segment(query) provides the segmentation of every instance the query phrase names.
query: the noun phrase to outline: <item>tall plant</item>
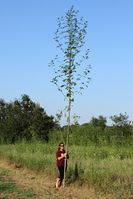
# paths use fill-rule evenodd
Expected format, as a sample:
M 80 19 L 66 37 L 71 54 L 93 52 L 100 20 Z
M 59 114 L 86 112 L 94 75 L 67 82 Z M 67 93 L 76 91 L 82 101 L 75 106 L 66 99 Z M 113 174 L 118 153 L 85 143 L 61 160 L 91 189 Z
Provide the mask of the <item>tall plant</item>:
M 87 28 L 87 24 L 88 22 L 83 19 L 83 17 L 79 18 L 78 15 L 78 11 L 75 10 L 73 5 L 66 13 L 64 17 L 58 18 L 58 25 L 57 30 L 56 30 L 54 39 L 57 43 L 57 47 L 61 50 L 61 58 L 58 54 L 50 63 L 50 66 L 52 66 L 54 70 L 55 74 L 52 80 L 52 81 L 57 87 L 60 92 L 64 95 L 64 99 L 67 100 L 66 110 L 67 112 L 67 123 L 68 127 L 66 139 L 66 150 L 68 150 L 68 146 L 70 130 L 71 120 L 71 113 L 72 107 L 74 100 L 75 93 L 79 93 L 81 94 L 84 88 L 87 87 L 90 81 L 90 67 L 87 63 L 89 56 L 89 49 L 85 50 L 82 54 L 80 59 L 80 55 L 81 49 L 84 46 L 85 42 L 85 37 Z

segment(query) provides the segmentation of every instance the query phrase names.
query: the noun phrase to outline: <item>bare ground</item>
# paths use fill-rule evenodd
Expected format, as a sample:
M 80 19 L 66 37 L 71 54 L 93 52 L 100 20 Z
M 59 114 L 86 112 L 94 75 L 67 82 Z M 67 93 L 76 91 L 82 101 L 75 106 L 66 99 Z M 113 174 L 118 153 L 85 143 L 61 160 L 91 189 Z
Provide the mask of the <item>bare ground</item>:
M 10 176 L 13 180 L 19 187 L 23 187 L 24 190 L 32 188 L 36 194 L 35 199 L 111 199 L 111 196 L 102 196 L 98 194 L 97 195 L 95 191 L 93 188 L 83 187 L 76 185 L 77 184 L 66 185 L 65 188 L 59 189 L 61 190 L 56 190 L 55 185 L 56 175 L 54 179 L 53 180 L 53 176 L 46 176 L 45 174 L 37 173 L 34 172 L 30 170 L 23 168 L 18 168 L 17 165 L 9 163 L 8 161 L 4 160 L 0 160 L 0 168 L 7 169 L 9 172 Z

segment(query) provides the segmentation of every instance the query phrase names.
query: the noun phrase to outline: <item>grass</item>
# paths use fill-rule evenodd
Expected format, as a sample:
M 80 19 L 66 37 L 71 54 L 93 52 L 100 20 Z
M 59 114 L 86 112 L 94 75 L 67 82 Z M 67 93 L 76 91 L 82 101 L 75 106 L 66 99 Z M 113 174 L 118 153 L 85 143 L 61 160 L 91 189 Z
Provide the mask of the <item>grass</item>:
M 10 178 L 10 174 L 8 170 L 1 168 L 0 169 L 0 198 L 3 199 L 19 199 L 17 198 L 21 199 L 25 198 L 26 199 L 30 198 L 34 198 L 35 194 L 32 189 L 25 190 L 24 188 L 20 187 Z
M 96 191 L 105 194 L 111 194 L 113 199 L 126 199 L 133 196 L 133 146 L 115 146 L 117 145 L 109 146 L 97 146 L 93 145 L 87 146 L 79 146 L 73 145 L 69 147 L 69 152 L 70 158 L 68 162 L 67 183 L 73 183 L 76 181 L 80 186 L 84 184 L 88 185 L 90 188 L 91 186 L 95 187 Z M 55 153 L 57 149 L 57 144 L 45 144 L 41 142 L 37 142 L 29 143 L 22 142 L 14 145 L 1 145 L 0 150 L 0 157 L 7 159 L 11 162 L 15 162 L 15 164 L 22 167 L 26 167 L 33 170 L 41 172 L 45 172 L 49 175 L 55 176 L 56 174 L 55 157 Z

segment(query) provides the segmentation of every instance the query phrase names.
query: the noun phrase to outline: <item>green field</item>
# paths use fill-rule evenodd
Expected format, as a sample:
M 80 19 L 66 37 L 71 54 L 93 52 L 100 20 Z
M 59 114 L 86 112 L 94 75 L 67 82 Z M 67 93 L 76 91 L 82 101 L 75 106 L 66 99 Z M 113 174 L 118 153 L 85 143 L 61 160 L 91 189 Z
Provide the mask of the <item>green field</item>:
M 83 146 L 71 145 L 69 148 L 69 152 L 70 158 L 68 162 L 67 179 L 67 183 L 75 183 L 81 186 L 85 184 L 89 187 L 93 186 L 97 192 L 105 194 L 111 194 L 113 199 L 127 199 L 133 196 L 133 147 L 131 146 L 97 146 L 93 145 L 87 146 Z M 35 171 L 44 172 L 48 175 L 53 175 L 55 178 L 56 174 L 55 153 L 57 149 L 57 144 L 48 144 L 40 142 L 34 142 L 30 143 L 22 142 L 17 144 L 11 145 L 0 145 L 0 158 L 9 160 L 9 161 L 14 163 L 20 167 L 25 167 Z

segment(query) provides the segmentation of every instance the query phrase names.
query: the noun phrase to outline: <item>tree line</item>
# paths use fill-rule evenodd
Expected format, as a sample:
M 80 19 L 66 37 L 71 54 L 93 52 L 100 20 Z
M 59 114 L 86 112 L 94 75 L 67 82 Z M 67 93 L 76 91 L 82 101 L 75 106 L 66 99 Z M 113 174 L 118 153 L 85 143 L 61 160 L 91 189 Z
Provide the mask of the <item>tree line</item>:
M 48 142 L 49 136 L 48 138 L 49 131 L 57 126 L 57 122 L 55 121 L 53 116 L 48 116 L 44 109 L 39 104 L 32 101 L 28 95 L 22 95 L 21 99 L 16 99 L 12 102 L 8 103 L 4 101 L 6 100 L 0 99 L 0 141 L 6 143 L 15 143 L 15 142 L 23 139 L 28 140 L 35 139 L 39 139 L 44 140 Z
M 89 143 L 100 144 L 128 144 L 132 143 L 133 139 L 133 125 L 132 121 L 129 120 L 129 116 L 125 113 L 123 114 L 121 113 L 117 115 L 110 116 L 111 121 L 112 119 L 112 124 L 110 125 L 107 124 L 107 118 L 101 115 L 97 117 L 92 117 L 90 121 L 86 123 L 83 124 L 79 124 L 77 120 L 71 125 L 70 141 L 70 144 L 74 144 L 79 145 L 79 144 L 84 145 L 88 145 Z M 60 132 L 54 131 L 50 133 L 50 139 L 53 143 L 54 142 L 58 140 L 63 139 L 65 140 L 65 133 L 67 130 L 67 126 L 63 126 L 60 130 L 62 130 Z
M 107 125 L 107 121 L 106 117 L 100 116 L 96 118 L 97 117 L 92 117 L 91 121 L 89 123 L 85 124 L 81 125 L 83 126 L 86 126 L 89 130 L 90 128 L 90 136 L 93 142 L 97 143 L 98 142 L 112 143 L 114 142 L 118 144 L 128 143 L 132 140 L 133 136 L 133 128 L 132 121 L 129 120 L 129 116 L 125 113 L 123 114 L 121 113 L 117 115 L 110 116 L 111 121 L 112 119 L 112 123 L 111 125 Z
M 62 139 L 61 137 L 66 135 L 66 131 L 67 127 L 61 127 L 59 124 L 60 121 L 59 118 L 52 116 L 48 116 L 44 109 L 39 104 L 32 101 L 28 95 L 22 95 L 20 99 L 15 99 L 14 101 L 7 103 L 4 99 L 0 99 L 0 143 L 15 143 L 16 141 L 20 141 L 24 139 L 30 142 L 32 139 L 41 140 L 48 142 L 50 138 L 53 140 Z M 71 138 L 70 142 L 76 143 L 78 144 L 80 142 L 87 143 L 90 141 L 97 143 L 103 141 L 110 143 L 114 138 L 117 142 L 122 143 L 132 138 L 133 136 L 133 127 L 132 123 L 129 119 L 129 117 L 126 112 L 125 114 L 120 113 L 119 115 L 115 115 L 110 117 L 112 121 L 112 126 L 107 125 L 107 118 L 103 116 L 96 117 L 92 117 L 90 121 L 86 123 L 79 125 L 77 119 L 75 123 L 71 124 Z M 50 137 L 49 135 L 50 132 Z

